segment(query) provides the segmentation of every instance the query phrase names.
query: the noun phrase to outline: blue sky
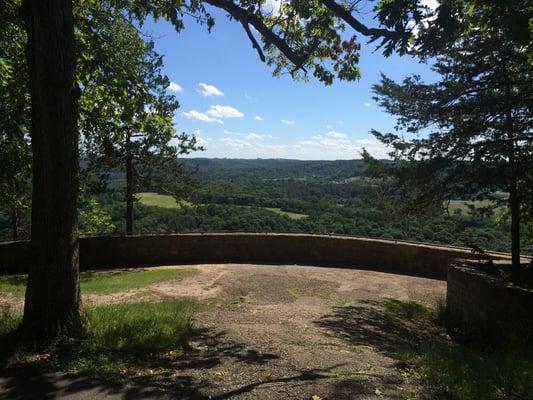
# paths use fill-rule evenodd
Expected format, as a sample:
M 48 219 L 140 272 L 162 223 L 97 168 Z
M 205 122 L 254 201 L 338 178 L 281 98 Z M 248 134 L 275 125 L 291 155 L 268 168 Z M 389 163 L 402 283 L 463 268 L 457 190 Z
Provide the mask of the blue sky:
M 428 66 L 407 57 L 392 56 L 386 59 L 370 45 L 363 45 L 360 66 L 363 75 L 360 81 L 348 83 L 338 81 L 328 88 L 312 78 L 306 82 L 292 80 L 289 76 L 273 77 L 271 69 L 261 62 L 240 25 L 216 10 L 211 10 L 216 19 L 216 24 L 211 33 L 191 19 L 185 20 L 186 28 L 178 35 L 166 21 L 150 22 L 141 29 L 155 39 L 157 52 L 164 55 L 165 72 L 173 83 L 169 88 L 177 97 L 181 106 L 175 116 L 176 130 L 195 134 L 207 150 L 191 154 L 197 157 L 327 159 L 347 159 L 360 158 L 361 147 L 365 147 L 376 157 L 384 157 L 387 150 L 369 134 L 371 128 L 386 131 L 393 129 L 394 119 L 379 108 L 372 100 L 371 85 L 378 82 L 380 71 L 397 80 L 415 72 L 429 79 L 433 75 Z

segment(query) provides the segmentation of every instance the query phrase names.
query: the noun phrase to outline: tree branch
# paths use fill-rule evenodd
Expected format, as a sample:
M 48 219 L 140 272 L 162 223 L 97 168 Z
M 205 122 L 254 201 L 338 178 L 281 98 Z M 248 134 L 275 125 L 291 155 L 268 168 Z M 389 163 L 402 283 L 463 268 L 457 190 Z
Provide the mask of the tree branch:
M 303 69 L 303 64 L 306 62 L 310 55 L 308 54 L 303 56 L 298 54 L 281 38 L 274 32 L 264 24 L 263 20 L 257 15 L 236 5 L 230 0 L 205 0 L 206 3 L 226 11 L 234 18 L 239 21 L 244 25 L 251 25 L 265 38 L 267 42 L 271 43 L 277 48 L 295 65 L 296 69 Z
M 255 48 L 258 53 L 259 57 L 263 63 L 267 60 L 261 48 L 251 31 L 248 24 L 243 21 L 241 21 L 241 23 L 248 37 L 252 43 L 253 48 Z
M 345 8 L 333 0 L 320 0 L 322 4 L 328 8 L 334 15 L 348 23 L 353 29 L 367 37 L 371 37 L 372 41 L 380 37 L 396 41 L 401 35 L 400 33 L 380 28 L 369 28 L 358 20 L 351 14 L 351 10 Z

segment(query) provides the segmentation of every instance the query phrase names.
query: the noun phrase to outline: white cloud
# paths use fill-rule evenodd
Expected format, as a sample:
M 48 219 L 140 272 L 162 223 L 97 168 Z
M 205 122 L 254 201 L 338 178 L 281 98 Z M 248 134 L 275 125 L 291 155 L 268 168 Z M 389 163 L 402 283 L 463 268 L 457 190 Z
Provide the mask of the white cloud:
M 205 113 L 199 112 L 195 110 L 190 110 L 192 111 L 184 112 L 183 115 L 187 118 L 195 121 L 204 122 L 215 122 L 221 124 L 224 122 L 221 119 L 213 118 Z
M 242 136 L 242 134 L 235 132 L 225 129 L 223 131 L 224 134 L 229 135 L 233 135 Z
M 256 116 L 253 118 L 257 121 L 263 121 L 263 118 L 260 116 Z
M 180 93 L 178 92 L 183 92 L 183 87 L 182 87 L 178 84 L 174 82 L 170 82 L 169 87 L 168 85 L 168 90 L 172 91 L 173 92 Z
M 240 118 L 244 116 L 244 114 L 235 108 L 228 106 L 216 105 L 212 105 L 208 111 L 207 112 L 211 117 L 220 118 Z
M 370 107 L 372 104 L 369 102 L 364 102 L 363 105 L 367 107 Z
M 252 147 L 251 143 L 245 140 L 227 137 L 219 140 L 223 143 L 223 144 L 229 147 L 236 149 L 240 149 Z
M 246 139 L 251 140 L 263 140 L 265 137 L 265 135 L 253 133 L 251 133 L 246 136 Z
M 204 149 L 207 149 L 208 147 L 208 145 L 211 140 L 210 138 L 205 138 L 198 136 L 196 136 L 196 140 L 198 145 L 204 147 Z
M 348 137 L 348 135 L 334 131 L 330 131 L 326 133 L 326 136 L 331 138 L 340 139 L 347 139 Z
M 204 83 L 199 83 L 199 85 L 201 89 L 197 89 L 197 91 L 203 95 L 204 97 L 215 96 L 222 96 L 224 95 L 222 91 L 221 91 L 216 87 L 212 85 Z
M 281 122 L 288 125 L 295 125 L 295 121 L 291 120 L 281 119 Z
M 323 134 L 318 134 L 313 136 L 308 140 L 303 140 L 296 143 L 293 147 L 291 154 L 303 159 L 351 159 L 360 158 L 363 147 L 376 158 L 388 158 L 386 146 L 370 135 L 364 138 L 356 139 L 350 139 L 348 135 L 334 131 L 330 131 Z
M 262 140 L 268 138 L 268 139 L 272 139 L 273 137 L 269 135 L 260 134 L 256 133 L 249 133 L 245 138 L 249 140 Z

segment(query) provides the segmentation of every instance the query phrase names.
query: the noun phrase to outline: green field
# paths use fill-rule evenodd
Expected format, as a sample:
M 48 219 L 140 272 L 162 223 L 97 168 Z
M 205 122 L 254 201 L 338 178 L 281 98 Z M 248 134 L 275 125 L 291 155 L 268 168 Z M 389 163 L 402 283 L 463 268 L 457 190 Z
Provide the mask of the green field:
M 148 206 L 153 206 L 171 209 L 176 209 L 184 207 L 190 207 L 194 205 L 186 201 L 182 201 L 178 204 L 172 196 L 149 192 L 142 192 L 137 195 L 141 203 Z M 263 208 L 267 210 L 283 216 L 286 216 L 291 219 L 296 220 L 308 217 L 308 215 L 294 212 L 285 211 L 280 208 L 260 207 L 256 208 Z
M 175 209 L 185 207 L 193 204 L 185 201 L 176 202 L 175 198 L 169 195 L 164 195 L 156 193 L 150 192 L 144 192 L 136 194 L 142 204 L 149 206 L 155 206 L 165 208 Z
M 458 210 L 462 213 L 465 213 L 469 211 L 469 206 L 473 206 L 476 208 L 486 207 L 491 205 L 494 203 L 490 200 L 477 200 L 473 201 L 457 200 L 451 200 L 449 204 L 449 210 L 452 212 Z
M 280 215 L 286 216 L 291 219 L 297 220 L 308 217 L 308 215 L 306 214 L 297 213 L 285 211 L 280 208 L 271 208 L 265 207 L 265 209 L 273 212 Z
M 153 284 L 172 279 L 182 279 L 195 273 L 193 269 L 153 269 L 152 270 L 134 271 L 87 272 L 81 272 L 80 277 L 81 292 L 87 294 L 107 294 L 143 288 Z M 2 275 L 0 278 L 0 293 L 9 293 L 18 297 L 22 297 L 25 291 L 27 275 Z

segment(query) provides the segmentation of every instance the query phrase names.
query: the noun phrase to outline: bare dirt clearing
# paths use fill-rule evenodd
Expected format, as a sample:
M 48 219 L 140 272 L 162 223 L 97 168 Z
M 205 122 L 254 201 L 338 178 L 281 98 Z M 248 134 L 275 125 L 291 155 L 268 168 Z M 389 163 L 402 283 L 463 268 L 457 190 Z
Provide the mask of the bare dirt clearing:
M 368 271 L 318 267 L 243 265 L 226 264 L 160 268 L 194 268 L 197 272 L 183 279 L 161 282 L 147 287 L 149 294 L 136 292 L 87 298 L 90 302 L 111 301 L 134 301 L 138 296 L 152 298 L 193 297 L 211 305 L 193 316 L 193 333 L 189 350 L 163 366 L 154 365 L 154 377 L 148 382 L 171 398 L 188 399 L 305 399 L 317 398 L 334 400 L 353 399 L 406 399 L 420 394 L 421 387 L 405 365 L 395 358 L 395 350 L 408 341 L 417 340 L 397 326 L 387 324 L 380 314 L 384 300 L 392 299 L 404 302 L 413 301 L 432 307 L 445 296 L 446 282 Z

